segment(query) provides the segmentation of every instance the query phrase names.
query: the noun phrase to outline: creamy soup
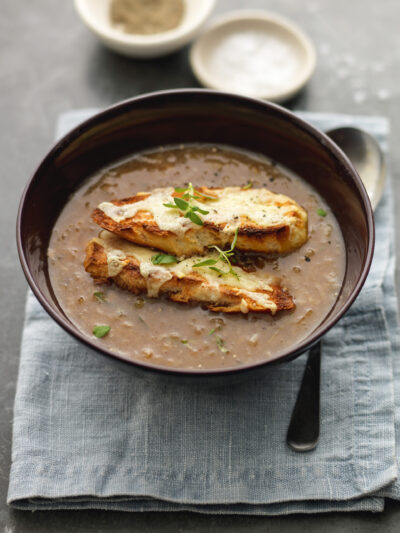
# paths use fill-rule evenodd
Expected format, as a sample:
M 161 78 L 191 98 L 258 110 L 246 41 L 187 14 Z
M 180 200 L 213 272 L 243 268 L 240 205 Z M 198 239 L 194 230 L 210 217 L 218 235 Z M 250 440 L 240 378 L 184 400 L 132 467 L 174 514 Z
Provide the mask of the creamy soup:
M 343 240 L 338 224 L 326 203 L 305 181 L 263 157 L 220 146 L 188 145 L 176 147 L 166 147 L 136 155 L 126 161 L 104 170 L 89 178 L 71 198 L 62 212 L 53 230 L 48 251 L 50 279 L 59 303 L 71 321 L 85 334 L 99 345 L 125 355 L 132 359 L 172 368 L 200 369 L 234 367 L 275 356 L 303 339 L 318 325 L 331 309 L 339 293 L 345 269 L 345 253 Z M 91 213 L 101 202 L 128 197 L 140 191 L 149 191 L 156 187 L 183 186 L 189 182 L 211 187 L 242 186 L 249 183 L 254 187 L 266 187 L 272 191 L 290 196 L 308 211 L 309 240 L 299 249 L 285 256 L 271 257 L 237 254 L 239 263 L 251 269 L 260 269 L 278 276 L 295 301 L 295 310 L 283 311 L 273 316 L 266 314 L 243 314 L 231 315 L 211 312 L 196 304 L 179 304 L 164 299 L 136 296 L 113 285 L 96 285 L 83 266 L 86 244 L 102 230 L 91 219 Z M 111 326 L 108 334 L 98 340 L 93 334 L 94 327 L 99 325 Z

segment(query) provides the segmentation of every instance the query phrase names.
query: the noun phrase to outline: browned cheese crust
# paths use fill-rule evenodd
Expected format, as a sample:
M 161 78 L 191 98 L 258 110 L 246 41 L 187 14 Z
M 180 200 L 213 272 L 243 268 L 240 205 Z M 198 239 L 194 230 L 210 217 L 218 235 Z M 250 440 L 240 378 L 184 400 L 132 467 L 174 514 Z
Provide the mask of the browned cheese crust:
M 274 314 L 279 311 L 294 309 L 293 297 L 277 283 L 269 284 L 270 290 L 261 290 L 253 291 L 255 295 L 267 295 L 270 300 L 276 304 L 276 308 L 267 308 L 251 298 L 251 292 L 247 295 L 243 295 L 243 291 L 238 287 L 221 283 L 217 294 L 211 283 L 197 272 L 192 272 L 182 277 L 178 277 L 174 274 L 159 287 L 159 295 L 164 295 L 172 301 L 183 303 L 198 302 L 210 310 L 227 313 L 252 312 L 269 313 Z M 97 283 L 108 283 L 112 281 L 118 286 L 135 294 L 148 293 L 147 280 L 141 275 L 139 261 L 134 256 L 126 256 L 124 268 L 116 275 L 110 278 L 109 274 L 106 251 L 100 239 L 92 239 L 87 246 L 84 264 L 85 269 Z
M 232 240 L 232 236 L 223 231 L 226 224 L 222 223 L 216 224 L 208 220 L 201 226 L 192 227 L 185 232 L 184 236 L 178 235 L 171 231 L 160 229 L 153 216 L 148 210 L 137 211 L 133 217 L 117 222 L 105 214 L 101 209 L 97 208 L 92 215 L 93 220 L 100 226 L 123 238 L 140 245 L 161 250 L 179 257 L 204 254 L 209 246 L 216 245 L 220 247 L 226 247 Z M 289 206 L 293 209 L 286 213 L 293 217 L 294 223 L 290 224 L 279 224 L 272 227 L 258 225 L 245 216 L 241 215 L 236 246 L 238 250 L 258 252 L 270 254 L 287 254 L 300 247 L 307 239 L 308 235 L 306 211 L 291 199 L 282 195 L 274 195 L 279 206 Z M 124 199 L 110 202 L 117 206 L 139 202 L 149 197 L 151 193 L 139 193 L 134 196 Z M 197 187 L 197 191 L 210 196 L 216 195 L 222 188 Z M 182 193 L 174 193 L 178 198 Z

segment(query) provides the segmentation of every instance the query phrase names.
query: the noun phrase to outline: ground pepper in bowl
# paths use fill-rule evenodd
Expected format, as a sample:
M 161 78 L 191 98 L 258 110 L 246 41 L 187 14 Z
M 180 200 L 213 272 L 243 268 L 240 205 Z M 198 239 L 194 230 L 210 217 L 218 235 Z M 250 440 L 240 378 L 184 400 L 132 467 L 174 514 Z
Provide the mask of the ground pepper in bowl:
M 165 32 L 175 28 L 182 22 L 184 11 L 184 0 L 112 0 L 110 14 L 112 23 L 117 26 L 122 28 L 125 33 L 147 35 Z

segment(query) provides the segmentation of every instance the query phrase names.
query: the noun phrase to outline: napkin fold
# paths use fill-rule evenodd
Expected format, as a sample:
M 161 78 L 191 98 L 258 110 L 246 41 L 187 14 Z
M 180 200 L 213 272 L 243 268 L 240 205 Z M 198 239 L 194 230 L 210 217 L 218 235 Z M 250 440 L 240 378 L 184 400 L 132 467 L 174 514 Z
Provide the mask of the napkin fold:
M 400 484 L 396 480 L 398 468 L 396 456 L 400 456 L 400 343 L 394 275 L 394 230 L 391 184 L 388 178 L 382 200 L 376 212 L 377 239 L 375 256 L 369 277 L 358 299 L 346 315 L 322 340 L 321 435 L 317 450 L 304 454 L 295 453 L 285 445 L 286 433 L 305 365 L 305 356 L 272 369 L 265 378 L 245 382 L 239 385 L 204 390 L 200 387 L 173 386 L 141 380 L 109 367 L 87 347 L 77 342 L 48 317 L 32 294 L 28 293 L 14 415 L 13 444 L 8 503 L 16 508 L 33 510 L 95 508 L 132 511 L 185 510 L 208 513 L 235 513 L 261 515 L 361 510 L 382 511 L 385 497 L 400 499 Z M 311 113 L 300 114 L 321 129 L 353 124 L 372 133 L 387 151 L 388 121 L 383 118 Z M 63 134 L 96 110 L 80 110 L 61 115 L 57 135 Z

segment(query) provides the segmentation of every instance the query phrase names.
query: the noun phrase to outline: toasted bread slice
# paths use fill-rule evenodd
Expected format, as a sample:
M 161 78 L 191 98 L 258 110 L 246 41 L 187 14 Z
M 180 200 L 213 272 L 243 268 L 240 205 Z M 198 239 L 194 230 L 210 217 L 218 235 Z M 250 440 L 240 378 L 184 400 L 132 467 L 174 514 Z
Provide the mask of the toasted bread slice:
M 195 207 L 196 216 L 200 218 L 200 225 L 184 216 L 185 211 L 175 208 L 165 207 L 165 204 L 174 205 L 175 199 L 185 197 L 183 192 L 178 192 L 171 188 L 156 189 L 148 193 L 139 193 L 127 199 L 101 203 L 92 215 L 93 220 L 102 227 L 134 243 L 162 250 L 180 257 L 189 257 L 195 254 L 205 254 L 208 246 L 215 245 L 223 248 L 231 243 L 236 230 L 238 230 L 237 249 L 264 253 L 286 254 L 301 246 L 307 239 L 307 212 L 294 201 L 285 195 L 272 193 L 266 189 L 246 189 L 238 187 L 218 188 L 199 187 L 194 191 L 198 199 L 190 199 L 190 205 Z
M 280 287 L 277 279 L 264 273 L 248 273 L 237 267 L 232 267 L 235 274 L 226 274 L 222 276 L 208 266 L 194 267 L 196 263 L 218 258 L 218 254 L 211 254 L 206 257 L 192 257 L 176 263 L 154 265 L 151 259 L 156 253 L 146 248 L 137 246 L 117 237 L 108 231 L 102 231 L 99 237 L 91 240 L 87 246 L 84 266 L 97 283 L 108 283 L 112 280 L 118 286 L 135 294 L 144 293 L 151 297 L 164 295 L 171 300 L 184 303 L 195 302 L 203 304 L 212 311 L 221 311 L 227 313 L 236 313 L 261 312 L 275 314 L 279 311 L 292 309 L 295 305 L 289 293 Z M 227 265 L 219 264 L 224 271 Z

